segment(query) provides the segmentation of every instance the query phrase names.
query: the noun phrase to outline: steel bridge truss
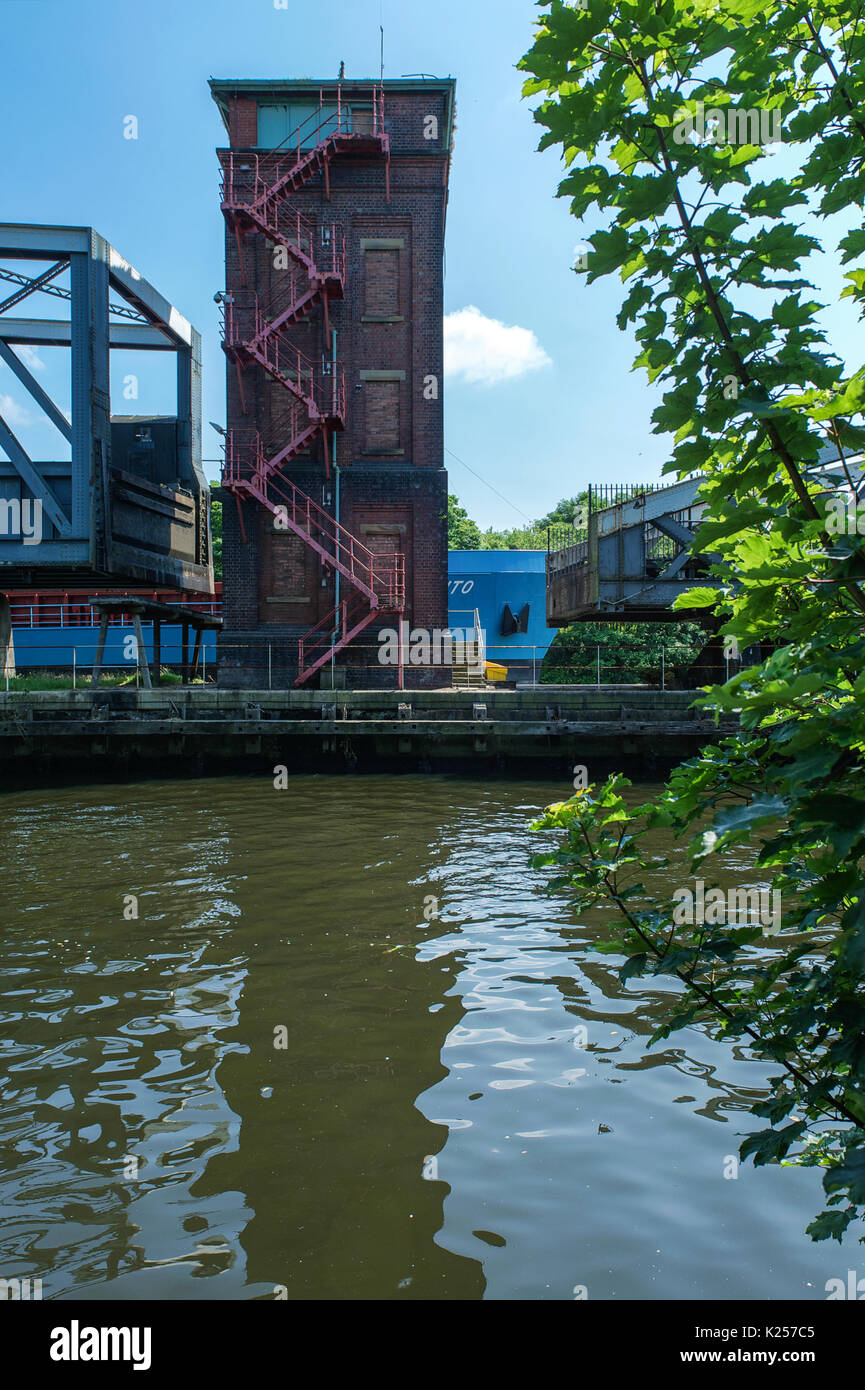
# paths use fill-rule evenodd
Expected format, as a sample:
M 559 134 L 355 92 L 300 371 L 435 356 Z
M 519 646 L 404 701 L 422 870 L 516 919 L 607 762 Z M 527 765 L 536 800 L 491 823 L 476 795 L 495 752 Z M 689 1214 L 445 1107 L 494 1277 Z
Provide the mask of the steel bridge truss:
M 43 462 L 32 459 L 7 419 L 0 415 L 0 501 L 14 504 L 41 503 L 42 539 L 35 544 L 0 528 L 0 581 L 8 584 L 21 576 L 44 585 L 69 574 L 121 583 L 132 580 L 201 591 L 212 590 L 208 488 L 201 465 L 200 396 L 201 354 L 199 333 L 93 228 L 0 223 L 0 280 L 17 287 L 0 302 L 0 361 L 13 373 L 42 417 L 52 424 L 69 446 L 70 459 Z M 152 483 L 141 473 L 133 477 L 112 465 L 112 423 L 110 409 L 110 350 L 174 352 L 177 367 L 176 480 L 172 487 Z M 59 347 L 70 348 L 70 411 L 64 411 L 43 387 L 15 348 Z M 39 294 L 69 303 L 68 318 L 24 317 L 13 311 Z M 48 262 L 42 273 L 12 269 L 8 264 Z M 68 271 L 69 289 L 55 282 Z
M 547 622 L 553 626 L 564 626 L 579 620 L 661 620 L 670 616 L 670 607 L 675 597 L 691 588 L 699 577 L 700 584 L 717 585 L 720 581 L 706 577 L 708 565 L 717 557 L 695 555 L 692 548 L 703 507 L 697 496 L 700 479 L 691 478 L 668 486 L 652 485 L 644 488 L 628 485 L 615 492 L 608 486 L 590 490 L 587 538 L 547 553 Z
M 694 475 L 671 484 L 590 486 L 586 537 L 569 542 L 557 528 L 558 545 L 549 547 L 547 557 L 547 621 L 551 627 L 582 621 L 679 621 L 689 616 L 699 621 L 710 621 L 705 608 L 690 613 L 672 608 L 673 601 L 696 585 L 719 588 L 724 581 L 709 571 L 720 562 L 720 556 L 696 549 L 696 536 L 706 505 L 699 493 L 702 475 Z M 805 469 L 805 476 L 854 513 L 865 490 L 862 453 L 848 448 L 840 458 L 834 445 L 823 448 L 816 463 Z

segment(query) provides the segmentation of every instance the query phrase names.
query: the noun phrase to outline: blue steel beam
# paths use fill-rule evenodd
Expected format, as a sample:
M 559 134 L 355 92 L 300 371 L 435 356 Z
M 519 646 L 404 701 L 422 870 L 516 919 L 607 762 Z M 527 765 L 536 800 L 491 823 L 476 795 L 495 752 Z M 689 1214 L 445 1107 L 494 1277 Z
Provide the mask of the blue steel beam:
M 110 459 L 110 401 L 108 307 L 108 267 L 102 239 L 93 234 L 91 253 L 75 253 L 70 256 L 72 300 L 71 383 L 72 451 L 72 527 L 76 537 L 90 533 L 93 548 L 106 536 L 106 527 L 91 523 L 91 497 L 97 513 L 103 496 L 102 481 Z M 99 558 L 94 552 L 94 566 Z
M 26 344 L 36 346 L 71 346 L 71 325 L 68 320 L 12 319 L 0 317 L 0 336 L 8 343 Z M 177 351 L 177 344 L 171 341 L 158 328 L 142 322 L 130 323 L 109 323 L 109 344 L 111 348 L 135 350 Z
M 9 346 L 0 338 L 0 356 L 7 364 L 34 400 L 68 442 L 72 440 L 72 430 L 69 421 Z
M 64 271 L 67 264 L 65 260 L 61 260 L 37 277 L 27 277 L 15 275 L 15 279 L 19 284 L 20 288 L 0 304 L 0 314 L 38 290 L 47 288 L 48 282 Z M 0 277 L 7 278 L 1 270 Z M 55 289 L 60 287 L 51 287 Z
M 195 330 L 186 318 L 182 315 L 108 243 L 94 232 L 94 243 L 104 249 L 109 269 L 110 284 L 131 304 L 153 324 L 163 328 L 178 346 L 192 347 Z
M 38 278 L 38 282 L 34 282 L 31 277 L 22 275 L 0 266 L 0 279 L 25 287 L 27 293 L 31 292 L 26 287 L 31 286 L 40 292 L 69 301 L 71 297 L 71 291 L 62 286 L 58 286 L 45 282 L 47 274 Z M 128 318 L 135 322 L 144 323 L 149 322 L 138 310 L 128 305 L 113 303 L 109 305 L 111 313 Z M 25 296 L 11 297 L 4 305 L 0 305 L 0 312 Z M 66 268 L 68 261 L 58 263 L 61 270 Z
M 188 350 L 177 349 L 177 400 L 178 446 L 179 456 L 193 466 L 196 471 L 201 471 L 201 338 L 199 333 L 193 329 L 192 344 Z
M 162 328 L 175 344 L 192 345 L 193 326 L 128 262 L 103 238 L 91 228 L 0 223 L 0 258 L 37 259 L 56 259 L 77 254 L 89 256 L 108 265 L 111 284 L 137 312 L 155 326 Z
M 89 254 L 91 229 L 85 227 L 0 223 L 0 257 L 7 256 L 20 259 L 56 259 L 74 252 Z
M 55 494 L 39 470 L 30 458 L 5 421 L 0 416 L 0 445 L 6 452 L 12 465 L 34 497 L 41 500 L 43 509 L 51 521 L 62 535 L 69 536 L 72 528 L 69 519 Z

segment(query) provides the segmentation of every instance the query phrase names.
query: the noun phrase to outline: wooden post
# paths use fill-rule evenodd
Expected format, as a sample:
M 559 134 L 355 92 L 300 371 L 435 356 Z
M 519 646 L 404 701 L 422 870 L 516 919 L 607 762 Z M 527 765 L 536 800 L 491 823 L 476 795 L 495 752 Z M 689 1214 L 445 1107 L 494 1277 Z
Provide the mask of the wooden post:
M 91 687 L 97 687 L 102 668 L 109 617 L 107 610 L 101 610 L 97 647 L 91 679 Z
M 161 682 L 161 619 L 155 616 L 154 621 L 154 666 L 155 684 L 158 688 Z
M 11 615 L 11 606 L 5 594 L 0 594 L 0 675 L 5 675 L 8 689 L 8 678 L 16 676 L 13 633 Z
M 202 635 L 201 628 L 196 628 L 195 633 L 191 663 L 191 679 L 195 678 L 199 666 Z
M 150 669 L 148 662 L 141 621 L 140 612 L 135 612 L 132 616 L 138 649 L 138 667 L 142 675 L 145 689 L 151 689 L 152 685 Z

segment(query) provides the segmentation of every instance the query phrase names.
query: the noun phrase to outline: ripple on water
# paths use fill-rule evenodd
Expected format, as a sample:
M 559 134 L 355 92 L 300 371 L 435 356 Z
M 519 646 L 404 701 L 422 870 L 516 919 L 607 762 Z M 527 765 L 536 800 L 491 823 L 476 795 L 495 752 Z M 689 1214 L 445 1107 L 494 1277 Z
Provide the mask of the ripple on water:
M 41 1276 L 47 1297 L 272 1298 L 275 1290 L 312 1298 L 568 1298 L 584 1283 L 591 1298 L 797 1298 L 822 1296 L 824 1282 L 855 1263 L 851 1238 L 841 1251 L 812 1245 L 803 1230 L 820 1204 L 818 1173 L 740 1169 L 737 1180 L 723 1178 L 725 1162 L 754 1123 L 746 1109 L 767 1081 L 763 1065 L 694 1028 L 649 1051 L 648 1040 L 676 988 L 663 982 L 619 984 L 616 959 L 590 952 L 603 921 L 578 922 L 563 899 L 547 899 L 526 858 L 536 842 L 525 822 L 558 791 L 547 785 L 423 777 L 299 777 L 281 794 L 265 776 L 6 795 L 3 806 L 4 841 L 0 1119 L 0 1276 Z M 428 893 L 438 899 L 439 918 L 423 917 Z M 123 916 L 133 894 L 138 916 Z

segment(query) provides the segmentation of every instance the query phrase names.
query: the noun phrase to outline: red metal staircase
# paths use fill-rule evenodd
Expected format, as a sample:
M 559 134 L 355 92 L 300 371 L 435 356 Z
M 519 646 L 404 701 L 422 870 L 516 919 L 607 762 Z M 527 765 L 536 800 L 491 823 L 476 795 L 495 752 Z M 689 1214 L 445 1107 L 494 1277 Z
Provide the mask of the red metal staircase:
M 241 287 L 236 296 L 223 296 L 223 348 L 235 366 L 243 412 L 247 413 L 243 372 L 252 365 L 262 368 L 291 398 L 280 420 L 279 440 L 268 449 L 255 429 L 235 429 L 227 432 L 223 486 L 235 496 L 239 510 L 244 500 L 254 500 L 274 514 L 276 528 L 290 530 L 317 553 L 326 572 L 336 569 L 353 590 L 299 642 L 297 686 L 305 682 L 381 613 L 402 613 L 405 601 L 404 556 L 375 554 L 281 473 L 287 462 L 320 439 L 327 477 L 330 471 L 330 434 L 345 428 L 346 410 L 344 370 L 334 356 L 311 360 L 282 334 L 321 308 L 325 342 L 330 337 L 329 304 L 344 295 L 346 268 L 345 236 L 338 223 L 315 223 L 287 204 L 288 197 L 321 172 L 330 198 L 330 161 L 341 153 L 383 155 L 389 196 L 389 137 L 384 128 L 382 88 L 375 88 L 372 107 L 352 129 L 352 112 L 338 92 L 336 103 L 328 108 L 320 91 L 318 109 L 279 146 L 263 154 L 234 150 L 221 151 L 223 212 L 235 235 L 241 270 Z M 244 240 L 255 234 L 264 235 L 274 250 L 274 290 L 264 293 L 248 288 L 244 258 Z

